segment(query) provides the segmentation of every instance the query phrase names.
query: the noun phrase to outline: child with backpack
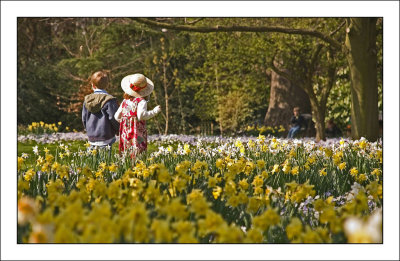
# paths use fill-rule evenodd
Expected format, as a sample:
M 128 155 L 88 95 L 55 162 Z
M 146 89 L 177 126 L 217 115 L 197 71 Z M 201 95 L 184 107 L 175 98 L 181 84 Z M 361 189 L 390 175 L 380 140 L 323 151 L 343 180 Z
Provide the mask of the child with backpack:
M 114 116 L 116 120 L 120 122 L 119 135 L 119 150 L 120 154 L 125 153 L 129 153 L 131 158 L 135 158 L 138 154 L 147 150 L 147 136 L 146 121 L 158 114 L 161 110 L 159 105 L 152 110 L 148 111 L 147 108 L 147 101 L 154 88 L 153 82 L 142 74 L 137 73 L 124 77 L 121 82 L 121 86 L 124 92 L 124 99 Z

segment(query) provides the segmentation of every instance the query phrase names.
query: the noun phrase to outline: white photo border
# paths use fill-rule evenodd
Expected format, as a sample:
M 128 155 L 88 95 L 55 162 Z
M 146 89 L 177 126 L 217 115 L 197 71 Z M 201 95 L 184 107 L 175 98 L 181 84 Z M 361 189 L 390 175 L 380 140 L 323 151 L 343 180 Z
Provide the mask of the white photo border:
M 1 189 L 1 259 L 42 260 L 69 259 L 90 260 L 165 259 L 183 260 L 188 259 L 217 259 L 233 260 L 288 259 L 307 260 L 324 259 L 393 260 L 399 258 L 399 104 L 399 19 L 398 15 L 399 3 L 395 1 L 294 1 L 289 2 L 273 1 L 193 1 L 75 1 L 30 1 L 8 2 L 1 1 Z M 333 245 L 325 244 L 316 245 L 260 244 L 249 245 L 227 244 L 220 245 L 142 244 L 99 244 L 66 244 L 62 245 L 52 244 L 35 245 L 29 244 L 16 244 L 16 189 L 17 117 L 17 92 L 16 88 L 17 70 L 17 17 L 170 17 L 174 16 L 185 17 L 351 17 L 359 16 L 366 17 L 383 17 L 384 27 L 384 155 L 384 244 L 337 244 Z

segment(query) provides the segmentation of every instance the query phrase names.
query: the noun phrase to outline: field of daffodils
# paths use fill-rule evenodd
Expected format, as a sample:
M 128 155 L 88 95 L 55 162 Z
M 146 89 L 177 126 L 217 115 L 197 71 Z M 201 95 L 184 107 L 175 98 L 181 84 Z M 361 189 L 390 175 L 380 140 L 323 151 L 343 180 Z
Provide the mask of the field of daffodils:
M 71 148 L 68 143 L 73 137 L 64 138 L 53 134 L 32 135 L 29 139 L 42 138 L 40 146 L 33 146 L 30 153 L 25 152 L 18 155 L 18 242 L 23 243 L 233 243 L 382 243 L 382 142 L 371 143 L 362 138 L 358 140 L 336 139 L 315 143 L 312 139 L 290 140 L 268 136 L 228 138 L 175 135 L 149 137 L 149 145 L 154 148 L 134 159 L 117 153 L 118 143 L 111 148 L 100 150 L 92 149 L 82 140 L 80 146 Z M 83 133 L 71 133 L 64 136 L 74 135 L 79 139 L 84 139 Z M 20 136 L 20 143 L 26 142 L 27 138 Z M 46 147 L 51 145 L 56 149 L 50 150 Z

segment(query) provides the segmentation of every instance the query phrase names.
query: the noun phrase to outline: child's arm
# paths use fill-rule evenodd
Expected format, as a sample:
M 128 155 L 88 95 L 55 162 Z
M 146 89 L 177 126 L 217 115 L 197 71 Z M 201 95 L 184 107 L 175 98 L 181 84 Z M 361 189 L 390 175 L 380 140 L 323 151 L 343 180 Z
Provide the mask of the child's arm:
M 159 105 L 154 108 L 153 110 L 149 111 L 147 111 L 147 102 L 144 100 L 143 100 L 138 103 L 137 113 L 138 121 L 147 120 L 153 117 L 158 114 L 161 110 Z
M 85 106 L 85 104 L 83 104 L 82 113 L 82 121 L 84 128 L 85 131 L 86 129 L 86 122 L 87 114 L 87 110 Z

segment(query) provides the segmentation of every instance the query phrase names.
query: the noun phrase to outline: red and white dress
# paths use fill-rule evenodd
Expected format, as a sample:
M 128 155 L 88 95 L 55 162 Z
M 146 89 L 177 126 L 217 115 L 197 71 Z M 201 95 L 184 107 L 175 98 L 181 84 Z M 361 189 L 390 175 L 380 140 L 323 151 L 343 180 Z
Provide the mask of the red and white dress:
M 134 157 L 147 149 L 147 135 L 146 122 L 143 120 L 139 122 L 137 114 L 138 108 L 138 103 L 144 99 L 142 98 L 136 98 L 132 100 L 125 99 L 121 105 L 121 116 L 119 138 L 119 153 L 129 152 Z
M 132 99 L 124 99 L 115 115 L 115 119 L 120 122 L 119 141 L 119 150 L 120 154 L 129 153 L 132 158 L 141 153 L 147 150 L 147 136 L 146 121 L 156 115 L 159 112 L 155 109 L 151 110 L 152 111 L 147 111 L 147 101 L 143 98 L 136 98 Z

